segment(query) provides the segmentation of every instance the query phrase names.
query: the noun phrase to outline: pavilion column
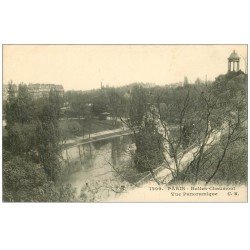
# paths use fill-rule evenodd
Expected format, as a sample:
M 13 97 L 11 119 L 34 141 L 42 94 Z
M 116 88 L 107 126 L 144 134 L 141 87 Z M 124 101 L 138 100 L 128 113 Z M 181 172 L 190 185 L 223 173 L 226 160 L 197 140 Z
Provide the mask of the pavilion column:
M 239 61 L 237 61 L 237 71 L 239 71 Z
M 233 60 L 233 71 L 235 71 L 235 62 Z
M 231 71 L 231 63 L 232 62 L 228 61 L 228 71 Z

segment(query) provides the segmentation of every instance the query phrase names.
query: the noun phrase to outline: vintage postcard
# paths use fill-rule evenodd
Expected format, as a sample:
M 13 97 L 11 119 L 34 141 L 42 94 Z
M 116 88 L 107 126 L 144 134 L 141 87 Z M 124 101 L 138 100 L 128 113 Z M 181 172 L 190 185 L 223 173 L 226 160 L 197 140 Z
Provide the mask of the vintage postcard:
M 248 81 L 247 60 L 247 45 L 232 44 L 228 45 L 62 45 L 13 45 L 3 45 L 3 98 L 2 102 L 3 114 L 2 120 L 3 142 L 2 196 L 4 202 L 247 202 L 247 87 Z

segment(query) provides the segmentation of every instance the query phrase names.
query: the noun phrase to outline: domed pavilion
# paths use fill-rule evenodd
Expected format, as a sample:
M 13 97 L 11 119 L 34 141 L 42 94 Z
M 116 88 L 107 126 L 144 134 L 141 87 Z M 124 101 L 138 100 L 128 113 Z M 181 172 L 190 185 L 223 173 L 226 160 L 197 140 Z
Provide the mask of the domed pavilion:
M 240 57 L 238 55 L 235 51 L 235 49 L 231 54 L 228 59 L 228 71 L 230 72 L 234 71 L 238 72 L 239 70 L 240 64 L 239 66 L 240 61 Z

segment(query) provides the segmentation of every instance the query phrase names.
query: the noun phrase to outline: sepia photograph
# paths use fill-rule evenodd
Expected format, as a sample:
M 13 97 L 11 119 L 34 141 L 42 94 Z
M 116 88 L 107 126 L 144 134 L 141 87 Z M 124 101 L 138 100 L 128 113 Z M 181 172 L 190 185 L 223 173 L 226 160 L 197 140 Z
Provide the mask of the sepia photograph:
M 35 1 L 1 0 L 0 4 L 1 76 L 0 94 L 2 126 L 1 130 L 0 213 L 0 249 L 9 250 L 76 250 L 80 249 L 137 250 L 180 250 L 233 250 L 250 249 L 249 239 L 250 223 L 248 182 L 249 178 L 248 159 L 249 154 L 248 119 L 249 114 L 248 87 L 249 32 L 247 27 L 250 20 L 249 1 L 245 0 L 234 1 L 164 0 L 129 0 L 123 1 L 111 0 Z
M 2 198 L 3 202 L 120 202 L 247 202 L 247 184 L 248 180 L 247 157 L 247 108 L 248 70 L 247 45 L 243 44 L 151 44 L 84 45 L 78 44 L 3 44 L 2 49 L 3 56 L 2 115 Z

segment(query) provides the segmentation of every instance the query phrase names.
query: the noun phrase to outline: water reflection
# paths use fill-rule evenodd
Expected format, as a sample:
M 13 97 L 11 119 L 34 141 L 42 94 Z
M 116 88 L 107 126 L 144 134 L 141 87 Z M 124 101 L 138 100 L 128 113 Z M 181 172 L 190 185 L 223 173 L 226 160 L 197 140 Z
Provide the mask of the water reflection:
M 101 140 L 97 141 L 93 143 L 92 143 L 95 149 L 98 150 L 103 146 L 109 143 L 111 141 L 107 140 Z M 115 137 L 114 139 L 116 139 Z
M 129 154 L 127 152 L 131 144 L 133 143 L 131 138 L 129 135 L 114 138 L 76 146 L 63 151 L 64 167 L 67 174 L 65 181 L 65 183 L 69 183 L 73 185 L 79 191 L 84 184 L 89 181 L 111 178 L 115 176 L 115 172 L 113 167 L 120 167 L 121 162 L 129 160 Z

